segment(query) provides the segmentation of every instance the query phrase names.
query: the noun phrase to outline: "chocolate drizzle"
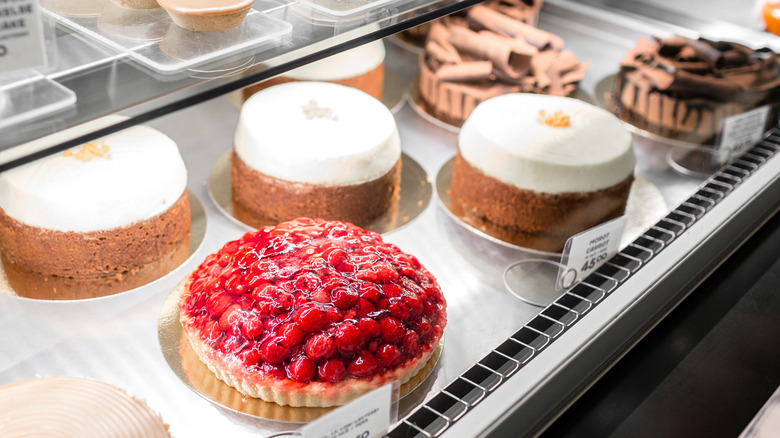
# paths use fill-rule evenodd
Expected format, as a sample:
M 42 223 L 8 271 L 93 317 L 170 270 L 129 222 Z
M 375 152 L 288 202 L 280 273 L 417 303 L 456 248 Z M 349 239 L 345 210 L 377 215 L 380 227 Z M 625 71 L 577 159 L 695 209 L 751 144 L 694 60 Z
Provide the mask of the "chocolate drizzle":
M 449 123 L 460 126 L 479 103 L 491 97 L 512 92 L 528 92 L 564 96 L 573 93 L 588 67 L 588 63 L 581 63 L 572 52 L 563 49 L 563 40 L 559 37 L 525 23 L 506 12 L 507 8 L 492 8 L 482 5 L 476 5 L 468 10 L 466 17 L 447 17 L 432 24 L 425 47 L 420 59 L 420 74 L 419 97 L 424 108 L 437 117 Z
M 737 43 L 709 41 L 705 39 L 693 40 L 678 36 L 666 39 L 659 38 L 643 39 L 622 59 L 615 94 L 619 115 L 633 124 L 661 135 L 686 141 L 712 144 L 716 141 L 723 119 L 766 104 L 774 106 L 770 121 L 776 120 L 778 103 L 780 99 L 780 61 L 777 55 L 767 49 L 753 50 Z

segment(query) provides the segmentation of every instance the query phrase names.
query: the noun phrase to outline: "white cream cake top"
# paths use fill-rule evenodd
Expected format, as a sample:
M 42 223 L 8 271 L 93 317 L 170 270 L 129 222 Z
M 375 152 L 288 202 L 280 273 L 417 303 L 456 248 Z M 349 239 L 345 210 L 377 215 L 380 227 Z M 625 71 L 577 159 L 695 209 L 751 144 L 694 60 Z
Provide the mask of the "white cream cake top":
M 534 94 L 513 93 L 492 98 L 478 105 L 461 129 L 459 136 L 459 151 L 465 160 L 488 175 L 523 189 L 546 193 L 570 193 L 596 191 L 616 185 L 633 173 L 635 162 L 631 136 L 619 120 L 607 111 L 576 99 Z
M 291 82 L 267 88 L 251 96 L 242 107 L 234 140 L 235 152 L 249 166 L 262 173 L 285 181 L 325 185 L 346 185 L 359 184 L 379 178 L 391 170 L 401 155 L 400 139 L 393 115 L 380 101 L 357 89 L 327 82 Z
M 125 226 L 157 216 L 172 206 L 186 190 L 187 172 L 176 143 L 161 132 L 146 126 L 136 126 L 103 138 L 0 173 L 0 206 L 7 215 L 27 225 L 58 231 L 88 232 L 106 230 Z
M 297 68 L 284 74 L 284 76 L 294 79 L 312 81 L 335 81 L 358 76 L 372 71 L 384 62 L 385 56 L 385 49 L 382 41 L 375 40 L 368 43 Z

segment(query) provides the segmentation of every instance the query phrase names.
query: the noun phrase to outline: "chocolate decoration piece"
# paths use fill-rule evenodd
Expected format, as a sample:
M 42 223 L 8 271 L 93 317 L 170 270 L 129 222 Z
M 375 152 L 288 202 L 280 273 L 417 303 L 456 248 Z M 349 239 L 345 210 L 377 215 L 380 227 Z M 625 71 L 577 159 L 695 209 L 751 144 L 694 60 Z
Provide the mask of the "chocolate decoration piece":
M 457 82 L 458 81 L 469 81 L 485 79 L 489 79 L 493 71 L 493 67 L 491 63 L 486 61 L 475 61 L 477 62 L 472 62 L 442 66 L 436 74 L 436 75 L 440 80 Z
M 477 5 L 470 9 L 468 15 L 469 20 L 485 28 L 500 34 L 514 38 L 523 38 L 529 43 L 542 50 L 549 48 L 560 50 L 564 45 L 562 38 L 514 19 L 499 12 L 482 5 Z
M 417 100 L 422 108 L 436 117 L 455 126 L 460 126 L 479 103 L 491 97 L 513 92 L 529 92 L 566 96 L 574 92 L 589 65 L 581 63 L 570 51 L 562 50 L 563 42 L 559 37 L 532 27 L 510 16 L 483 6 L 479 5 L 469 9 L 466 17 L 450 16 L 432 23 L 425 49 L 420 58 L 420 76 Z

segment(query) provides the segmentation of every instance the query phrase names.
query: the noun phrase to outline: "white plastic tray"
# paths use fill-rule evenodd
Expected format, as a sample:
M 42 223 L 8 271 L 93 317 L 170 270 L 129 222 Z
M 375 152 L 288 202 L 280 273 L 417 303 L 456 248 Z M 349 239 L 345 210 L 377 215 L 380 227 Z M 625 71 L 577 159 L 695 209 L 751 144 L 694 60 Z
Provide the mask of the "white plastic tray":
M 174 24 L 164 9 L 137 10 L 123 9 L 108 1 L 99 16 L 77 17 L 66 16 L 50 10 L 43 9 L 46 14 L 63 25 L 110 49 L 124 54 L 157 72 L 165 74 L 174 74 L 233 55 L 250 48 L 257 47 L 291 33 L 292 24 L 268 16 L 252 8 L 243 23 L 235 29 L 219 32 L 195 32 L 184 29 Z

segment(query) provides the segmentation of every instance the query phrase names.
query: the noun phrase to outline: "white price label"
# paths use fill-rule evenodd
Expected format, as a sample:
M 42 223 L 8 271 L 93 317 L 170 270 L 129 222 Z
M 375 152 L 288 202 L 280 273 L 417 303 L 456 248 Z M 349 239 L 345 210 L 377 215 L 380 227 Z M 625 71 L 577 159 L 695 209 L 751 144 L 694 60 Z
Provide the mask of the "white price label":
M 46 55 L 39 2 L 35 0 L 0 0 L 0 75 L 17 70 L 46 66 Z
M 556 289 L 567 289 L 597 269 L 609 259 L 617 253 L 627 219 L 626 215 L 617 218 L 582 232 L 569 238 L 565 246 L 556 284 Z
M 393 384 L 388 384 L 369 393 L 340 408 L 333 411 L 315 421 L 304 426 L 300 429 L 303 438 L 370 438 L 381 437 L 388 432 L 390 425 L 390 411 L 392 404 Z
M 769 104 L 734 116 L 724 119 L 720 145 L 720 152 L 724 155 L 723 159 L 728 159 L 733 155 L 742 153 L 748 148 L 757 143 L 762 139 L 765 131 L 766 124 L 770 111 Z

